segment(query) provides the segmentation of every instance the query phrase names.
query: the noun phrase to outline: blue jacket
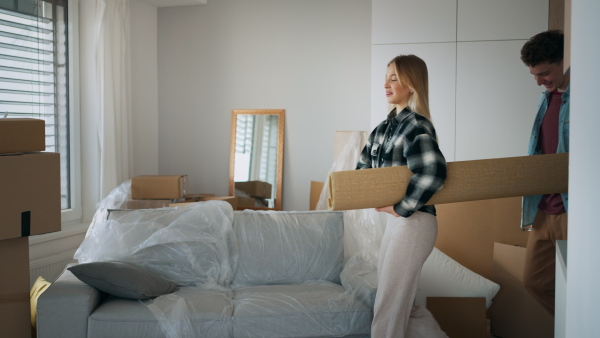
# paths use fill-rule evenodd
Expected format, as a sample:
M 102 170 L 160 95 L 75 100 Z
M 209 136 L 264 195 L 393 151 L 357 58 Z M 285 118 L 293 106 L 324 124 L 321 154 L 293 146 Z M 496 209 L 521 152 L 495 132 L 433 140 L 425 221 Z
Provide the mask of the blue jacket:
M 570 84 L 562 95 L 562 103 L 559 114 L 559 129 L 557 153 L 562 153 L 569 152 L 569 136 L 570 114 L 569 104 L 570 96 Z M 548 106 L 551 93 L 546 90 L 541 96 L 538 105 L 538 111 L 531 134 L 528 151 L 528 155 L 535 155 L 540 154 L 540 146 L 539 137 L 541 125 Z M 538 206 L 543 195 L 536 195 L 534 196 L 523 196 L 522 219 L 521 227 L 524 228 L 532 224 L 538 210 Z M 565 209 L 568 213 L 568 193 L 561 194 Z

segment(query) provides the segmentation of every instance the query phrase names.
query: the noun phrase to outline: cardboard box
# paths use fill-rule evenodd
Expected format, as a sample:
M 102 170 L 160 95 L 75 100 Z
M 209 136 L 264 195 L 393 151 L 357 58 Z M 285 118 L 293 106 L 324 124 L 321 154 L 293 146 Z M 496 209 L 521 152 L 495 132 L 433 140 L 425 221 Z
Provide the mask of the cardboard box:
M 201 201 L 195 202 L 189 202 L 173 203 L 169 205 L 169 207 L 173 207 L 189 205 L 189 204 L 196 203 L 203 201 L 216 200 L 226 201 L 227 202 L 231 204 L 234 210 L 237 210 L 238 206 L 238 197 L 234 196 L 225 196 L 221 197 L 202 197 Z
M 175 203 L 183 202 L 185 199 L 163 199 L 159 200 L 129 200 L 125 201 L 124 205 L 121 206 L 121 208 L 130 209 L 147 209 L 160 208 L 169 207 L 170 204 Z
M 236 196 L 238 204 L 238 208 L 245 207 L 255 207 L 256 205 L 256 199 L 251 197 L 244 197 Z
M 521 205 L 521 197 L 506 198 L 483 200 L 436 205 L 438 224 L 438 234 L 435 246 L 444 253 L 464 266 L 488 279 L 492 279 L 492 271 L 494 242 L 526 246 L 529 233 L 520 229 Z
M 132 199 L 177 199 L 184 198 L 187 191 L 187 175 L 141 175 L 131 179 L 131 189 Z
M 240 190 L 252 197 L 271 198 L 272 194 L 272 185 L 269 183 L 261 181 L 249 181 L 245 182 L 235 182 L 235 189 Z
M 0 118 L 0 153 L 36 152 L 45 150 L 45 120 L 26 118 Z
M 3 276 L 0 280 L 0 336 L 5 337 L 31 337 L 31 315 L 29 291 L 30 276 L 29 275 L 29 244 L 27 236 L 19 238 L 0 240 L 0 270 Z
M 11 155 L 0 155 L 0 185 L 2 193 L 0 193 L 0 240 L 61 231 L 61 201 L 60 178 L 60 153 L 34 153 Z
M 492 280 L 500 285 L 500 290 L 496 296 L 491 307 L 491 332 L 495 335 L 502 337 L 519 338 L 544 337 L 554 337 L 554 318 L 534 300 L 524 288 L 522 282 L 525 253 L 526 249 L 518 246 L 494 243 L 493 268 L 493 275 Z
M 311 182 L 310 191 L 309 210 L 316 210 L 317 205 L 319 201 L 324 185 L 324 182 L 312 181 Z
M 486 301 L 484 297 L 428 297 L 426 303 L 426 307 L 432 314 L 444 332 L 451 338 L 481 338 L 490 337 L 487 329 L 486 308 Z

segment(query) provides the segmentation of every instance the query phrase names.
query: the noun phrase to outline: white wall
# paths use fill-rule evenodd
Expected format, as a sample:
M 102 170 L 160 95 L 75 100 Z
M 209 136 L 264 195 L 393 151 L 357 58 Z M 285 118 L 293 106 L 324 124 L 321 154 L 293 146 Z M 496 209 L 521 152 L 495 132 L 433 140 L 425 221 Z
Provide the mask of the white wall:
M 445 0 L 426 0 L 417 2 L 408 0 L 373 0 L 372 73 L 371 126 L 373 127 L 386 117 L 386 105 L 383 95 L 382 83 L 387 62 L 399 54 L 414 54 L 424 59 L 429 69 L 431 115 L 439 137 L 441 149 L 448 161 L 457 161 L 525 155 L 530 130 L 536 111 L 537 100 L 541 91 L 519 58 L 521 47 L 529 37 L 548 28 L 548 0 L 515 1 Z
M 158 158 L 158 53 L 157 40 L 158 28 L 157 7 L 138 0 L 131 0 L 130 5 L 130 24 L 131 46 L 132 120 L 133 176 L 142 175 L 154 175 L 159 173 Z
M 324 181 L 332 163 L 334 134 L 336 130 L 369 130 L 371 0 L 244 0 L 217 0 L 204 5 L 158 9 L 159 159 L 159 174 L 189 174 L 190 192 L 228 194 L 228 184 L 231 109 L 286 109 L 283 201 L 283 210 L 308 210 L 310 180 Z
M 600 23 L 597 18 L 600 14 L 600 1 L 572 0 L 571 61 L 571 124 L 569 180 L 570 199 L 569 204 L 569 232 L 567 266 L 567 304 L 566 337 L 590 338 L 598 336 L 598 319 L 600 315 L 600 291 L 598 284 L 600 273 L 598 259 L 600 252 L 598 241 L 600 234 L 597 210 L 600 200 L 600 178 L 597 171 L 600 166 L 600 143 L 598 139 L 598 126 L 600 126 L 600 116 L 598 107 L 596 79 L 600 78 L 600 43 Z

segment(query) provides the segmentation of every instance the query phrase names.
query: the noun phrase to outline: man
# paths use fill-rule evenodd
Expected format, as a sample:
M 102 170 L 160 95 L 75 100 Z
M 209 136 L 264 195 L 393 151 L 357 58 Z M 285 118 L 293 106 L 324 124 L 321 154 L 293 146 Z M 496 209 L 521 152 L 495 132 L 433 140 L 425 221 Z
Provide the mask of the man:
M 521 49 L 521 59 L 529 69 L 538 85 L 546 87 L 538 104 L 538 110 L 531 134 L 528 154 L 532 155 L 569 152 L 569 84 L 570 80 L 569 69 L 565 74 L 563 67 L 564 34 L 560 31 L 551 30 L 534 35 Z M 549 312 L 554 316 L 555 278 L 555 256 L 556 240 L 567 240 L 568 193 L 531 196 L 524 196 L 523 201 L 523 214 L 522 225 L 524 229 L 531 227 L 531 232 L 528 241 L 525 261 L 524 286 L 533 297 Z

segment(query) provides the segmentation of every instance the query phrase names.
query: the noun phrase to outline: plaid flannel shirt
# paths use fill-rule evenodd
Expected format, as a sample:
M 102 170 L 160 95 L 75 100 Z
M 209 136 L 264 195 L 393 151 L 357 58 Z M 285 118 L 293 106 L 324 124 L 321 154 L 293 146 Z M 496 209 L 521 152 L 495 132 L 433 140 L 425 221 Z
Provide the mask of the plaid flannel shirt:
M 443 187 L 446 177 L 446 161 L 438 146 L 435 129 L 428 119 L 406 108 L 396 115 L 396 109 L 392 110 L 385 121 L 379 124 L 369 136 L 367 143 L 362 152 L 356 169 L 376 168 L 407 165 L 413 175 L 410 180 L 404 197 L 398 204 L 394 205 L 394 209 L 397 214 L 404 217 L 408 217 L 418 210 L 436 215 L 436 211 L 434 205 L 424 205 L 433 195 Z

